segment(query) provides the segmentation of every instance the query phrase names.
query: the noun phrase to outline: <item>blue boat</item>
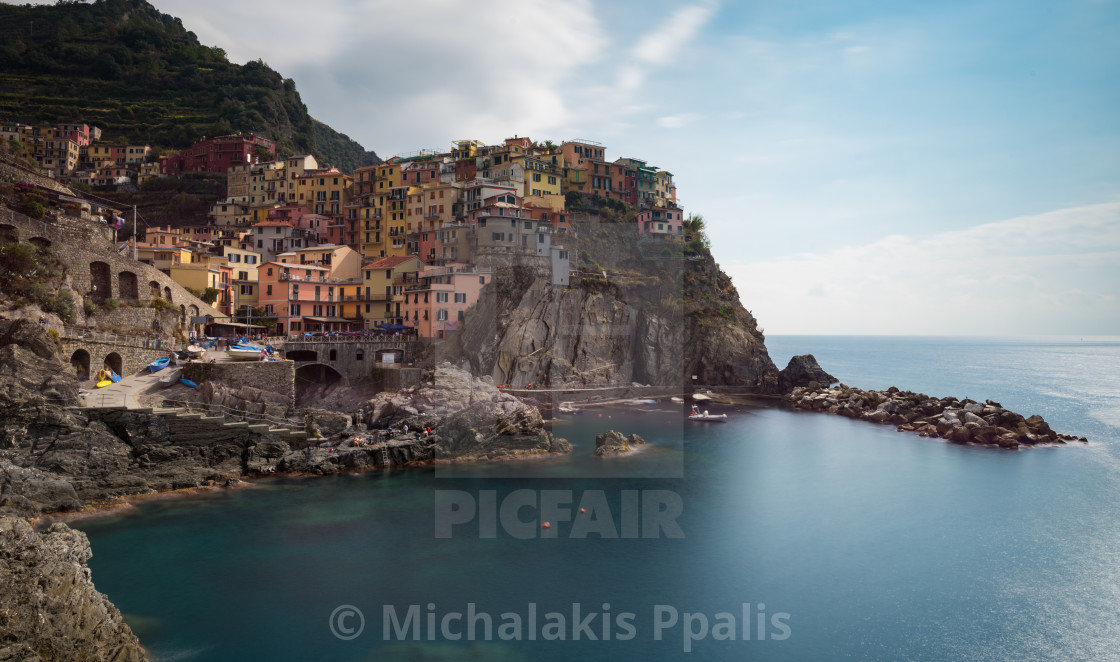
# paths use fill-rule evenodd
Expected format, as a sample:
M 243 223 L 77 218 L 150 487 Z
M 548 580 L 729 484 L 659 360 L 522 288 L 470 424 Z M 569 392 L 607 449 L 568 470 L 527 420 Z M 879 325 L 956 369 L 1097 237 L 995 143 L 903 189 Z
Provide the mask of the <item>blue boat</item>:
M 185 378 L 181 378 L 179 381 L 183 384 L 189 387 L 197 387 L 197 383 L 196 383 L 191 380 Z
M 120 375 L 111 370 L 107 370 L 107 375 L 113 383 L 119 383 L 122 379 Z
M 170 360 L 167 356 L 154 361 L 147 366 L 152 373 L 157 372 L 162 369 L 168 366 Z

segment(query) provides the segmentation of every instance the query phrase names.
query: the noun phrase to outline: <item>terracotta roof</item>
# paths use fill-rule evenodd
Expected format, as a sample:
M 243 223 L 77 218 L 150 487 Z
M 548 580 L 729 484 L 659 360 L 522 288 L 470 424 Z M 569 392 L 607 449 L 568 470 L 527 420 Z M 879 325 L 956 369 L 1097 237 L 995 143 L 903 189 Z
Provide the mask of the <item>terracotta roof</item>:
M 369 265 L 373 268 L 393 268 L 409 260 L 414 259 L 420 260 L 415 256 L 392 256 L 390 257 L 379 258 Z

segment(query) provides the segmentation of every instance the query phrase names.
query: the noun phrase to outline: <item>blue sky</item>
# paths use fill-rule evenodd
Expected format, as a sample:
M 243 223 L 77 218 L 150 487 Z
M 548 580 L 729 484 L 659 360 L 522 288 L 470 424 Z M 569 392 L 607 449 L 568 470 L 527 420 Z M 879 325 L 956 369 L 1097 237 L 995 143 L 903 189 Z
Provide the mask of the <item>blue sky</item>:
M 707 218 L 716 259 L 733 277 L 745 304 L 769 333 L 1120 334 L 1120 6 L 1111 0 L 934 2 L 522 0 L 455 1 L 321 0 L 311 21 L 308 4 L 286 0 L 154 0 L 159 9 L 178 16 L 206 43 L 223 47 L 236 62 L 260 58 L 295 81 L 312 114 L 385 156 L 426 147 L 446 149 L 454 139 L 470 137 L 493 143 L 515 134 L 544 139 L 592 138 L 606 144 L 609 158 L 632 155 L 674 172 L 685 209 Z

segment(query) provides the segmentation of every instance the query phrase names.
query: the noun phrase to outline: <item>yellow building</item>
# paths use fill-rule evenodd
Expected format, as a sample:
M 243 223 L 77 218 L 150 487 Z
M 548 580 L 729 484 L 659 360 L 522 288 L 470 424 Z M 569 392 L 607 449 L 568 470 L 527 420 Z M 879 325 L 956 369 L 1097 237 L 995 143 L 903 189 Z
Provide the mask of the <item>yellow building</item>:
M 380 259 L 365 263 L 362 267 L 364 305 L 362 314 L 367 329 L 374 328 L 377 324 L 398 323 L 404 318 L 400 308 L 403 301 L 403 282 L 409 278 L 415 280 L 417 274 L 424 266 L 420 259 L 415 256 L 394 256 Z
M 182 264 L 190 264 L 192 257 L 192 253 L 188 248 L 179 246 L 150 246 L 138 245 L 137 250 L 137 260 L 148 264 L 165 273 L 169 274 L 171 267 Z
M 309 207 L 315 214 L 330 217 L 333 223 L 341 223 L 344 217 L 344 208 L 350 203 L 353 178 L 342 173 L 336 167 L 329 170 L 311 171 L 303 173 L 295 178 L 295 197 L 293 201 L 302 206 Z

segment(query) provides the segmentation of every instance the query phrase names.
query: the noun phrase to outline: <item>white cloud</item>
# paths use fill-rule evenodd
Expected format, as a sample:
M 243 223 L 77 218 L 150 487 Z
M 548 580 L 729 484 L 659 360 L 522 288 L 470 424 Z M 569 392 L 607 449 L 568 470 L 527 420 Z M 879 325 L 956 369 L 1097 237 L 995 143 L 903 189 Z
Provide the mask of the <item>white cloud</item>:
M 677 10 L 655 28 L 641 37 L 629 51 L 629 58 L 619 69 L 616 76 L 616 83 L 622 91 L 630 93 L 637 91 L 644 83 L 651 70 L 668 64 L 674 60 L 682 49 L 687 47 L 714 15 L 718 3 L 706 2 L 701 4 L 686 6 Z
M 672 129 L 681 128 L 694 121 L 703 117 L 696 113 L 683 113 L 676 115 L 659 117 L 656 121 L 659 127 Z
M 285 76 L 292 76 L 313 115 L 385 155 L 425 147 L 446 147 L 450 140 L 470 137 L 493 141 L 513 134 L 530 135 L 569 125 L 574 112 L 570 90 L 577 89 L 580 71 L 598 60 L 608 43 L 589 0 L 489 0 L 485 3 L 444 0 L 414 0 L 404 3 L 388 0 L 324 0 L 315 4 L 313 20 L 293 21 L 294 16 L 309 15 L 306 3 L 282 0 L 267 3 L 208 0 L 162 0 L 160 9 L 181 17 L 204 43 L 222 46 L 235 62 L 261 58 Z M 205 17 L 222 16 L 220 23 Z
M 842 247 L 825 253 L 810 253 L 758 263 L 733 265 L 728 268 L 745 303 L 770 333 L 872 333 L 1025 335 L 1052 333 L 1118 333 L 1120 325 L 1120 202 L 1071 208 L 925 236 L 892 235 L 866 245 Z

